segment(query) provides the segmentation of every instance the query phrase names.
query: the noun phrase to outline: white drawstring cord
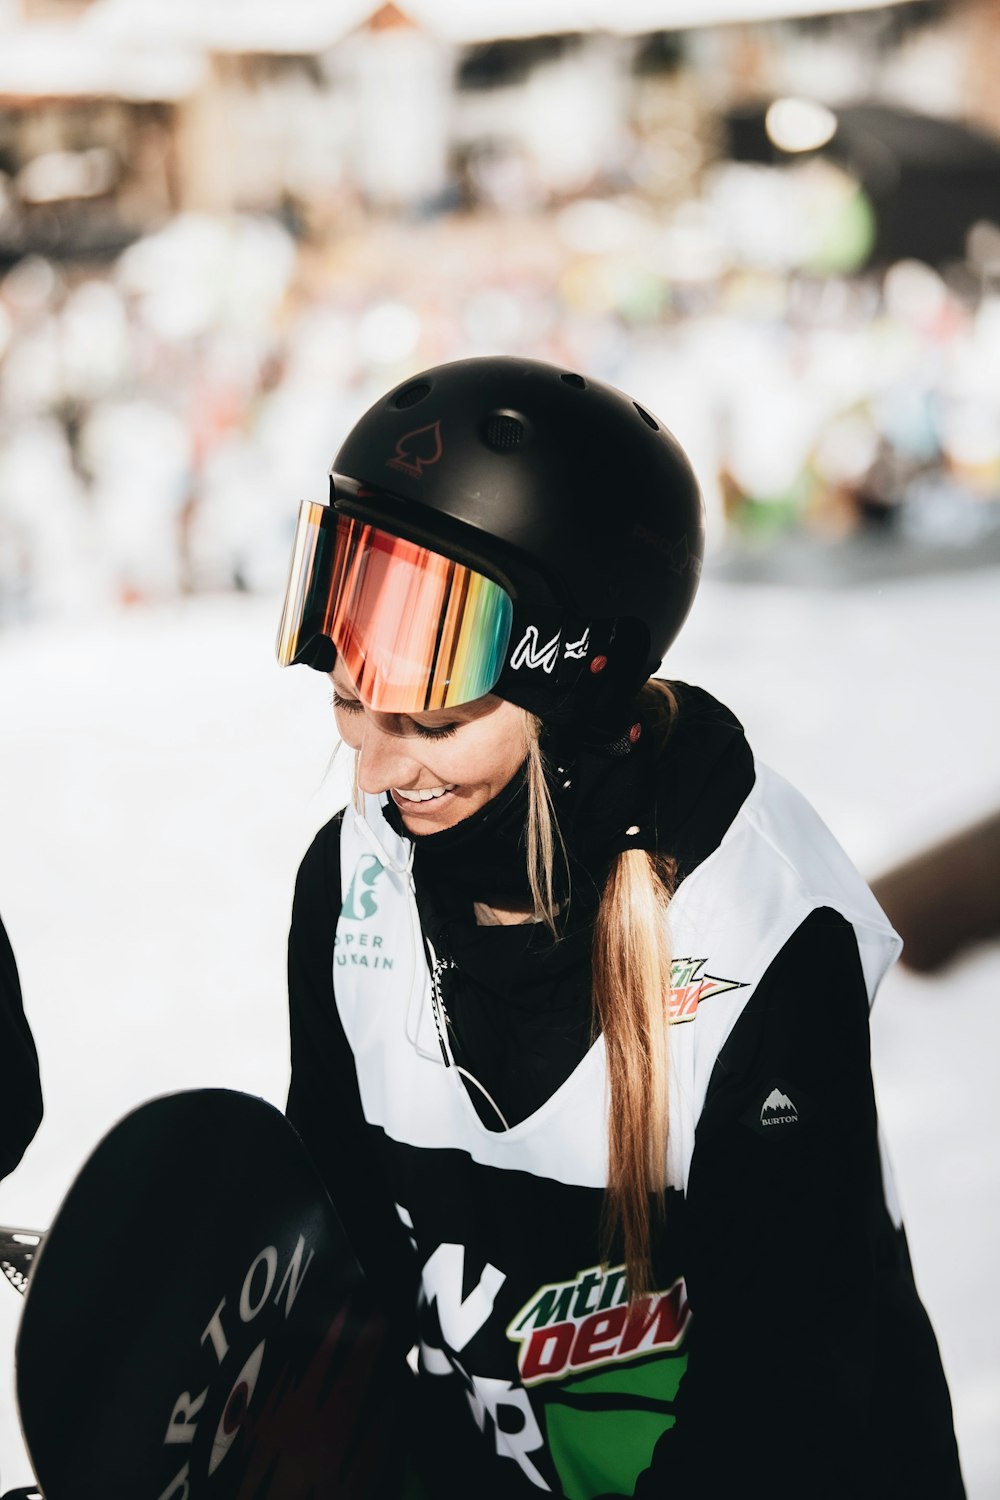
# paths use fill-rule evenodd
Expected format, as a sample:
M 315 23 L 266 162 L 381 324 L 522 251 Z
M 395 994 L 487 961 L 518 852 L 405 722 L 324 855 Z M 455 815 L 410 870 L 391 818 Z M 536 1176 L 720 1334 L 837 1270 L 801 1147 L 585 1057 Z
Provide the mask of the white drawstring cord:
M 415 850 L 415 844 L 411 841 L 407 841 L 407 852 L 405 860 L 401 863 L 389 852 L 368 823 L 363 812 L 356 812 L 356 824 L 361 833 L 384 865 L 395 873 L 403 875 L 412 883 L 412 868 Z
M 439 959 L 429 938 L 423 935 L 430 958 L 432 1009 L 440 1047 L 445 1066 L 453 1068 L 482 1094 L 506 1131 L 511 1128 L 495 1100 L 477 1078 L 454 1060 L 447 1037 L 448 1018 L 440 988 L 440 975 L 449 965 Z M 412 890 L 413 886 L 412 867 L 416 844 L 409 840 L 406 858 L 402 864 L 389 852 L 368 823 L 363 812 L 356 812 L 356 826 L 385 867 L 398 874 L 405 876 Z
M 424 938 L 430 958 L 430 966 L 432 1009 L 440 1047 L 445 1066 L 453 1068 L 480 1092 L 494 1111 L 505 1131 L 511 1128 L 503 1113 L 488 1091 L 475 1076 L 454 1060 L 447 1037 L 448 1018 L 440 986 L 440 976 L 451 964 L 440 960 L 429 937 L 425 933 Z

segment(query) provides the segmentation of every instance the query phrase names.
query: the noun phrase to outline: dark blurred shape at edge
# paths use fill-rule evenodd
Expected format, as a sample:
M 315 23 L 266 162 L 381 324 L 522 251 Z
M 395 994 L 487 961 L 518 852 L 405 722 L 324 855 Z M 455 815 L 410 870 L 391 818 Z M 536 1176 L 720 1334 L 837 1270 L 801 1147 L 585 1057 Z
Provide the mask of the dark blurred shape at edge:
M 1000 810 L 930 847 L 871 882 L 874 894 L 904 942 L 902 961 L 910 969 L 923 973 L 935 972 L 981 942 L 1000 937 Z
M 858 102 L 834 108 L 838 126 L 831 140 L 812 154 L 827 156 L 843 165 L 866 190 L 876 210 L 877 230 L 870 263 L 882 266 L 910 256 L 937 265 L 964 257 L 967 233 L 976 222 L 1000 218 L 1000 139 L 961 122 L 921 114 L 876 102 Z M 769 100 L 729 111 L 724 122 L 727 153 L 735 160 L 773 165 L 796 160 L 771 142 L 765 123 Z

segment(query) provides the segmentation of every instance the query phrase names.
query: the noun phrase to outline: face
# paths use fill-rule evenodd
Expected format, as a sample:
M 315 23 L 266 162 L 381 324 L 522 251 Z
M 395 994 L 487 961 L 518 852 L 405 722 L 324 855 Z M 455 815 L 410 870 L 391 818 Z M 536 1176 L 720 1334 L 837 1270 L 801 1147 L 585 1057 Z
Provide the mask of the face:
M 526 757 L 525 716 L 514 706 L 491 695 L 455 708 L 408 715 L 375 712 L 360 702 L 355 688 L 339 661 L 331 677 L 334 689 L 333 699 L 338 731 L 345 743 L 358 753 L 358 785 L 369 794 L 389 793 L 399 810 L 405 827 L 415 835 L 438 832 L 468 818 L 504 788 Z

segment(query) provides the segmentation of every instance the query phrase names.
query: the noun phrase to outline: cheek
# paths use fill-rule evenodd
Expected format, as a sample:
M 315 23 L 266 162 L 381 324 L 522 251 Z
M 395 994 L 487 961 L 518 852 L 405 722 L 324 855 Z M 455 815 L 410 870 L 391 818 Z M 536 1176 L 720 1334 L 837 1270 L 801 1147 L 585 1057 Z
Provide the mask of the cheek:
M 480 733 L 474 752 L 466 759 L 464 777 L 454 773 L 449 779 L 456 781 L 463 779 L 468 783 L 476 784 L 488 789 L 492 796 L 510 781 L 524 760 L 525 752 L 520 735 L 507 735 L 488 730 Z M 460 763 L 456 759 L 456 771 L 460 769 Z
M 508 743 L 497 760 L 493 779 L 500 785 L 506 784 L 515 774 L 524 761 L 526 752 L 524 746 L 518 740 L 513 743 Z

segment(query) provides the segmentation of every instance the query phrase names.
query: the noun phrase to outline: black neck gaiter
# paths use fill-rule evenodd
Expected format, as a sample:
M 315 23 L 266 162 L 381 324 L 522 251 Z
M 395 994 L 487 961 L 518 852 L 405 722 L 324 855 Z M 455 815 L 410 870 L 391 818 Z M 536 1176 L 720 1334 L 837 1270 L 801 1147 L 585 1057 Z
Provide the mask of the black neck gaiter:
M 596 751 L 546 745 L 547 780 L 560 831 L 569 859 L 569 871 L 557 851 L 554 894 L 558 905 L 570 898 L 578 916 L 595 911 L 613 857 L 625 847 L 656 849 L 653 749 L 642 737 L 627 755 L 613 759 Z M 475 900 L 518 907 L 532 902 L 526 859 L 528 804 L 527 779 L 523 765 L 503 790 L 470 817 L 441 832 L 414 836 L 405 827 L 399 810 L 390 796 L 384 814 L 395 831 L 415 843 L 414 876 L 466 907 Z
M 452 827 L 435 833 L 414 836 L 404 825 L 400 811 L 390 796 L 383 812 L 394 831 L 415 843 L 414 872 L 417 881 L 427 880 L 435 890 L 463 891 L 465 904 L 476 899 L 520 905 L 532 900 L 526 861 L 526 832 L 528 809 L 527 782 L 523 765 L 508 784 L 482 808 Z

